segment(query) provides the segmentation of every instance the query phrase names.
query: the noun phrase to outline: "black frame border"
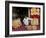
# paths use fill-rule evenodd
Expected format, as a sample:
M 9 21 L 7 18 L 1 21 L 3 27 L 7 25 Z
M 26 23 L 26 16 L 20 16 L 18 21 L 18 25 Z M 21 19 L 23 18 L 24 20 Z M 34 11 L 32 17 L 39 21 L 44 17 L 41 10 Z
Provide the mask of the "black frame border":
M 24 2 L 12 1 L 5 1 L 5 37 L 13 37 L 24 36 L 31 36 L 40 35 L 44 35 L 45 33 L 45 3 L 33 2 Z M 30 4 L 39 5 L 43 5 L 43 33 L 39 33 L 35 34 L 36 33 L 32 34 L 23 34 L 13 35 L 9 35 L 9 5 L 10 3 L 14 3 L 25 4 Z

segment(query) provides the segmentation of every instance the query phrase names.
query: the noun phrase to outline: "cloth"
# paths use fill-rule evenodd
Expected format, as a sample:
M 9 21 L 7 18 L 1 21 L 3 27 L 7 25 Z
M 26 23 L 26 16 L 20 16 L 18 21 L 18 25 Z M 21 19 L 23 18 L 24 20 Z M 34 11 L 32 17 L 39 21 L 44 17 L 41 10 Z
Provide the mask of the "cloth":
M 29 25 L 29 20 L 33 20 L 31 18 L 27 17 L 23 19 L 23 23 L 26 25 Z

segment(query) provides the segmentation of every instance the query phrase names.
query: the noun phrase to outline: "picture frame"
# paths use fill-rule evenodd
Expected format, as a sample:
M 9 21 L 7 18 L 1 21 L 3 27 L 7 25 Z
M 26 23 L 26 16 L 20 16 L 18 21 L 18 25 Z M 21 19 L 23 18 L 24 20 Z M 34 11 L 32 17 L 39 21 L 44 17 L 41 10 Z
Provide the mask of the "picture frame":
M 34 36 L 34 35 L 44 35 L 45 34 L 45 4 L 44 3 L 37 3 L 37 2 L 18 2 L 18 1 L 5 1 L 5 37 L 16 37 L 17 36 L 18 37 L 18 36 Z M 33 18 L 31 21 L 29 21 L 30 24 L 29 26 L 29 28 L 28 25 L 24 26 L 25 27 L 27 28 L 25 30 L 23 30 L 21 28 L 20 29 L 15 30 L 12 27 L 12 25 L 15 27 L 15 29 L 18 27 L 16 24 L 16 23 L 14 23 L 15 20 L 13 22 L 13 19 L 15 19 L 16 18 L 16 19 L 19 18 L 20 16 L 22 16 L 21 20 L 24 17 L 26 16 L 30 18 Z M 16 14 L 17 15 L 18 14 L 17 18 L 16 16 L 14 17 L 14 14 Z M 18 20 L 17 21 L 19 21 L 20 24 L 20 21 Z M 16 25 L 16 26 L 13 25 Z M 36 10 L 38 10 L 36 11 Z M 21 11 L 19 12 L 19 11 Z M 21 13 L 19 14 L 19 13 Z M 24 22 L 26 22 L 24 21 Z M 28 22 L 26 24 L 28 23 Z M 32 25 L 30 26 L 30 25 Z M 31 28 L 31 27 L 33 27 Z M 15 13 L 14 13 L 15 12 Z M 34 16 L 33 15 L 34 15 Z M 37 19 L 38 19 L 38 20 Z M 22 20 L 23 21 L 23 20 Z M 18 23 L 17 23 L 18 24 Z M 37 25 L 37 26 L 36 25 Z M 23 26 L 22 26 L 23 27 Z M 36 27 L 35 27 L 36 26 Z M 24 28 L 23 28 L 24 29 Z M 21 29 L 21 30 L 20 30 Z

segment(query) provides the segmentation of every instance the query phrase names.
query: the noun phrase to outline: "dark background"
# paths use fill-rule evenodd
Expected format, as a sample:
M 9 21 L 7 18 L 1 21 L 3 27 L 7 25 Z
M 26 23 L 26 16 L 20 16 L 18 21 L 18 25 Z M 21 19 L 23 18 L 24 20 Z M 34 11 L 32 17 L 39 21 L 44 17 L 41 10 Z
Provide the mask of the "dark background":
M 19 17 L 22 19 L 23 19 L 25 16 L 28 16 L 28 8 L 25 7 L 12 7 L 12 17 L 14 20 L 15 18 L 19 18 Z M 15 14 L 16 16 L 14 17 L 13 15 Z M 16 14 L 17 14 L 17 15 Z

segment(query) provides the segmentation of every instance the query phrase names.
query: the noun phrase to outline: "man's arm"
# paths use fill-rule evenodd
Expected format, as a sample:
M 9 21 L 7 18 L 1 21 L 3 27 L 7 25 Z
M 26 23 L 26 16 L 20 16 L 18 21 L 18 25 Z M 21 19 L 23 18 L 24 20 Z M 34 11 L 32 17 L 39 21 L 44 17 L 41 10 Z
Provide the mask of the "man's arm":
M 32 20 L 32 18 L 28 18 L 28 20 Z

